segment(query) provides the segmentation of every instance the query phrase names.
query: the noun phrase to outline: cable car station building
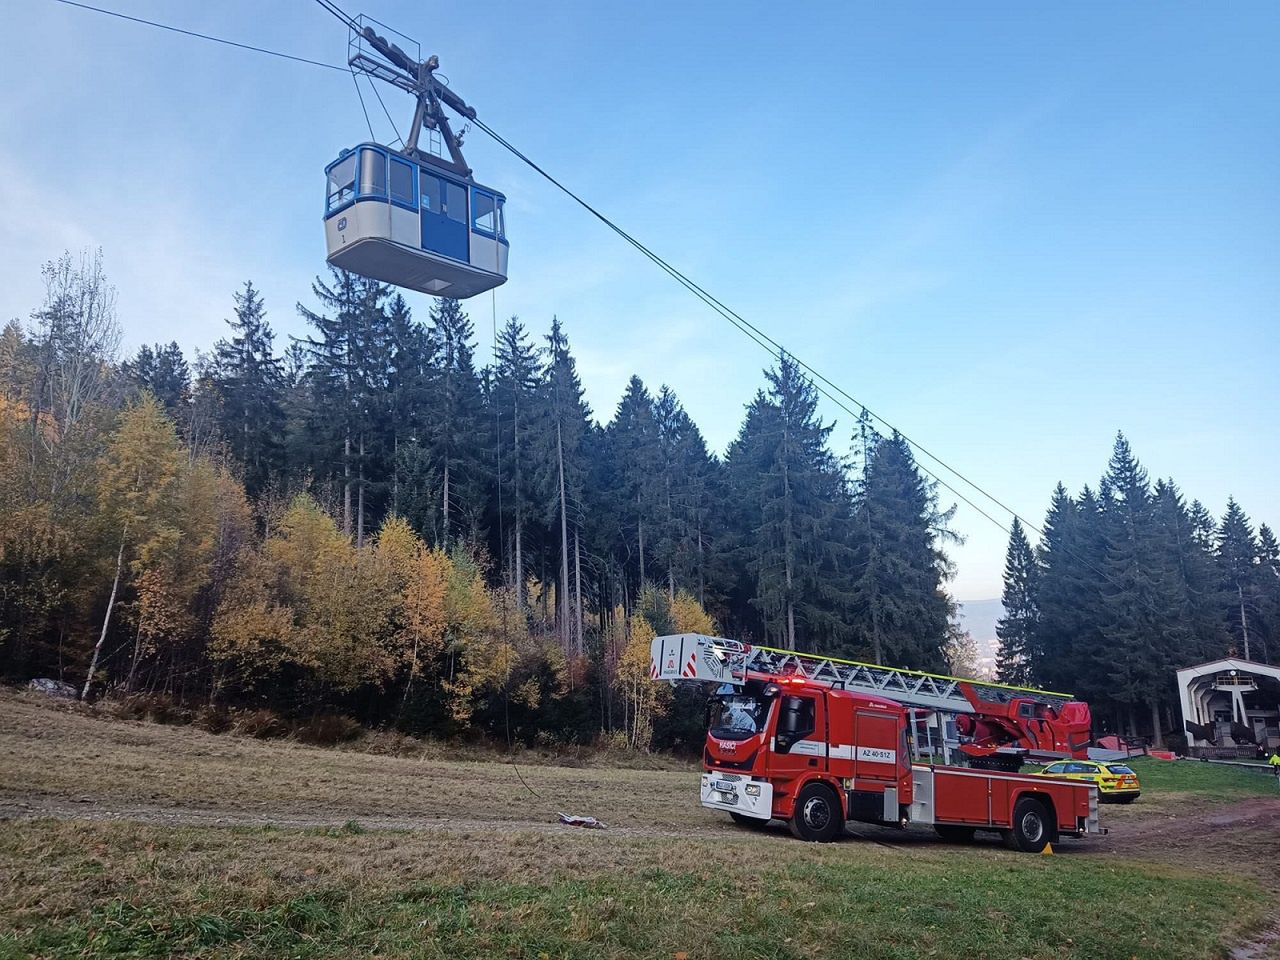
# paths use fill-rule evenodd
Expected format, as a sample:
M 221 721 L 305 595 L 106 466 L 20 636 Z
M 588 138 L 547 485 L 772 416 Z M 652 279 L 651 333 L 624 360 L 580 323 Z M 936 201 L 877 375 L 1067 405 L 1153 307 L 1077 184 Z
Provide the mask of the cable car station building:
M 1260 747 L 1270 751 L 1280 747 L 1280 667 L 1234 658 L 1226 658 L 1179 669 L 1176 675 L 1189 756 L 1214 758 L 1255 758 Z

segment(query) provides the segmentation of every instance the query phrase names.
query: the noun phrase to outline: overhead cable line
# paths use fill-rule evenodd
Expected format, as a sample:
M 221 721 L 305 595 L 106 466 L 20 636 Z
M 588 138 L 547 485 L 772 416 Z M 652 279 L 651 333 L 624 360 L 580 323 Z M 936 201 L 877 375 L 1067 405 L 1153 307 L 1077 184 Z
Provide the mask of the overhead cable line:
M 730 308 L 570 189 L 477 117 L 473 123 L 518 158 L 674 279 L 682 286 L 772 356 L 783 352 L 816 379 L 815 389 L 838 407 L 857 419 L 860 414 L 842 400 L 842 396 L 895 432 L 906 442 L 922 452 L 1038 533 L 1035 526 L 1022 519 L 1011 509 L 970 481 L 836 385 L 759 328 Z M 970 498 L 920 463 L 920 469 L 979 514 L 1007 533 L 1009 528 L 977 505 Z
M 405 142 L 399 133 L 398 129 L 379 91 L 371 78 L 369 80 L 371 88 L 376 96 L 395 135 L 397 140 L 403 147 Z
M 651 261 L 737 329 L 772 355 L 784 354 L 815 378 L 814 388 L 838 407 L 857 419 L 859 415 L 842 397 L 894 432 L 906 443 L 933 461 L 1032 531 L 1044 537 L 1044 529 L 1020 516 L 1017 512 L 852 396 L 710 293 L 567 187 L 481 120 L 473 119 L 474 124 Z M 977 505 L 974 501 L 922 463 L 916 462 L 920 470 L 976 512 L 1007 534 L 1012 534 L 1011 528 Z M 1122 586 L 1117 580 L 1090 560 L 1071 549 L 1067 553 L 1100 578 L 1115 586 Z
M 772 355 L 785 354 L 813 377 L 815 389 L 839 408 L 856 418 L 860 416 L 845 400 L 859 407 L 861 411 L 890 429 L 906 443 L 930 459 L 1026 527 L 1044 538 L 1044 529 L 1022 517 L 1013 509 L 873 411 L 800 358 L 796 356 L 754 324 L 744 318 L 567 187 L 481 120 L 473 117 L 474 124 L 674 279 L 682 286 L 754 342 Z M 1007 534 L 1012 534 L 1011 528 L 993 516 L 937 473 L 917 461 L 917 468 L 977 513 Z M 1090 560 L 1072 550 L 1064 551 L 1103 580 L 1114 586 L 1122 586 L 1117 580 Z M 1155 613 L 1155 607 L 1148 603 L 1148 608 Z
M 325 10 L 333 15 L 341 22 L 353 30 L 358 34 L 361 32 L 360 27 L 356 20 L 346 13 L 332 0 L 317 0 L 317 3 Z
M 369 132 L 371 140 L 376 140 L 372 125 L 364 99 L 358 81 L 358 77 L 353 69 L 351 75 L 366 122 Z
M 346 72 L 345 67 L 210 35 L 201 33 L 95 6 L 75 0 L 54 0 L 62 4 L 94 12 L 108 16 L 200 39 L 270 56 L 324 68 Z

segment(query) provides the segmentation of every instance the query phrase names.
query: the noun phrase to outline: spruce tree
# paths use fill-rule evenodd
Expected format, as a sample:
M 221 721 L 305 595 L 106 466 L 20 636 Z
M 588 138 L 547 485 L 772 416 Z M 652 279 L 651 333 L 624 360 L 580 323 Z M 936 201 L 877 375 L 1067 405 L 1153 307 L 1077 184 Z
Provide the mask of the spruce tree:
M 1258 634 L 1261 640 L 1261 652 L 1255 652 L 1256 659 L 1264 663 L 1273 663 L 1280 647 L 1280 543 L 1268 524 L 1260 524 L 1258 532 L 1258 557 L 1256 593 L 1258 597 L 1259 625 Z
M 168 415 L 180 424 L 184 422 L 191 395 L 191 378 L 190 369 L 177 342 L 171 342 L 167 345 L 141 346 L 133 358 L 122 364 L 121 371 L 135 388 L 149 392 L 157 399 Z
M 1253 645 L 1257 635 L 1259 607 L 1257 589 L 1258 545 L 1248 517 L 1232 497 L 1218 529 L 1216 553 L 1223 598 L 1223 617 L 1239 655 L 1250 660 L 1254 654 Z
M 604 482 L 613 503 L 617 529 L 616 553 L 636 596 L 653 575 L 653 550 L 655 538 L 657 495 L 661 481 L 661 454 L 651 395 L 639 377 L 633 375 L 604 434 L 609 474 Z
M 706 602 L 707 554 L 717 515 L 713 508 L 718 466 L 708 451 L 703 437 L 670 388 L 664 385 L 652 407 L 658 442 L 657 524 L 654 553 L 667 578 L 668 593 L 671 598 L 682 587 L 691 591 L 705 607 Z
M 310 430 L 315 419 L 312 410 L 312 392 L 308 372 L 308 354 L 304 344 L 291 338 L 284 350 L 282 360 L 282 381 L 281 407 L 284 418 L 284 428 L 282 440 L 282 490 L 299 491 L 313 470 L 313 460 L 316 452 Z
M 440 505 L 438 542 L 447 547 L 458 540 L 475 541 L 486 506 L 484 499 L 493 447 L 489 423 L 484 414 L 481 382 L 474 365 L 474 332 L 472 323 L 455 298 L 434 301 L 429 316 L 429 335 L 435 362 L 429 369 L 427 407 L 423 426 L 428 454 L 437 479 L 436 502 Z
M 331 283 L 316 279 L 312 286 L 315 297 L 328 312 L 318 313 L 298 304 L 299 313 L 315 328 L 317 336 L 304 339 L 311 390 L 311 422 L 309 430 L 314 441 L 313 468 L 321 479 L 336 483 L 341 491 L 343 533 L 360 539 L 364 529 L 364 501 L 367 460 L 373 447 L 371 432 L 378 421 L 380 398 L 375 395 L 386 369 L 378 367 L 385 359 L 384 335 L 386 320 L 382 305 L 389 291 L 383 284 L 330 266 Z
M 575 552 L 583 518 L 589 513 L 585 500 L 586 485 L 593 435 L 589 411 L 567 337 L 557 317 L 553 319 L 545 353 L 534 446 L 535 480 L 540 496 L 543 520 L 549 528 L 546 556 L 558 562 L 556 629 L 565 652 L 580 657 L 585 651 L 585 639 L 582 634 L 582 597 L 572 589 L 578 580 Z
M 403 297 L 397 293 L 392 297 L 387 309 L 388 371 L 387 377 L 389 394 L 386 405 L 389 412 L 388 455 L 391 478 L 389 513 L 409 517 L 412 523 L 423 519 L 414 511 L 406 512 L 402 503 L 403 451 L 411 451 L 419 446 L 428 409 L 429 379 L 434 361 L 434 346 L 423 326 L 415 320 Z
M 802 638 L 804 648 L 833 650 L 850 639 L 847 614 L 849 569 L 848 534 L 851 506 L 843 470 L 827 444 L 833 425 L 824 425 L 817 412 L 817 392 L 793 359 L 783 353 L 776 368 L 766 371 L 768 390 L 759 392 L 727 457 L 732 491 L 743 527 L 739 551 L 752 584 L 751 604 L 760 616 L 766 635 L 788 649 L 795 649 Z
M 219 340 L 214 349 L 213 381 L 220 399 L 219 426 L 231 452 L 243 466 L 246 490 L 251 497 L 262 491 L 273 473 L 281 464 L 284 415 L 282 407 L 283 373 L 281 362 L 274 354 L 274 335 L 265 317 L 265 302 L 249 280 L 242 290 L 234 294 L 234 317 L 227 321 L 232 331 L 232 338 Z
M 1100 659 L 1105 645 L 1101 635 L 1101 599 L 1096 569 L 1103 551 L 1097 498 L 1087 486 L 1076 501 L 1060 482 L 1054 491 L 1042 530 L 1043 534 L 1038 550 L 1038 567 L 1036 599 L 1039 616 L 1033 631 L 1030 658 L 1031 675 L 1036 685 L 1072 692 L 1086 700 L 1100 700 L 1106 689 L 1108 672 Z
M 503 573 L 515 590 L 518 604 L 524 605 L 527 579 L 527 534 L 529 524 L 537 509 L 538 500 L 533 461 L 541 360 L 537 347 L 530 341 L 523 325 L 513 315 L 499 331 L 491 393 L 498 459 L 495 474 L 500 529 L 510 544 L 500 544 L 500 553 L 510 557 L 510 568 Z
M 854 596 L 855 614 L 874 662 L 917 669 L 945 670 L 945 650 L 953 605 L 944 587 L 950 568 L 938 538 L 946 532 L 954 509 L 939 512 L 934 486 L 923 478 L 905 439 L 896 433 L 869 444 L 855 514 L 856 546 Z
M 1175 632 L 1182 645 L 1174 651 L 1175 667 L 1216 658 L 1225 651 L 1227 639 L 1220 617 L 1219 589 L 1211 542 L 1199 533 L 1196 511 L 1204 508 L 1197 502 L 1188 509 L 1176 484 L 1171 479 L 1158 481 L 1153 489 L 1152 502 L 1157 568 L 1163 580 L 1162 592 L 1168 615 L 1176 618 Z M 1212 519 L 1207 512 L 1208 534 L 1212 536 Z
M 1031 652 L 1038 614 L 1036 597 L 1038 568 L 1034 552 L 1019 519 L 1015 517 L 1012 524 L 1006 558 L 1002 599 L 1004 614 L 997 622 L 996 631 L 999 642 L 997 661 L 997 677 L 1000 682 L 1024 686 L 1031 682 Z
M 1186 624 L 1180 619 L 1178 598 L 1172 577 L 1165 573 L 1162 555 L 1157 551 L 1151 491 L 1147 475 L 1123 434 L 1118 434 L 1106 475 L 1100 485 L 1104 542 L 1100 566 L 1102 601 L 1102 634 L 1107 647 L 1110 678 L 1107 690 L 1111 700 L 1121 705 L 1128 717 L 1131 732 L 1136 732 L 1134 709 L 1149 709 L 1157 745 L 1162 745 L 1160 707 L 1171 691 L 1169 680 L 1189 642 Z
M 394 461 L 397 394 L 392 383 L 397 345 L 393 338 L 392 319 L 385 304 L 364 313 L 355 352 L 357 394 L 355 455 L 357 479 L 356 544 L 363 547 L 367 535 L 378 528 L 385 513 L 385 505 L 394 486 Z M 390 306 L 398 311 L 402 321 L 408 321 L 408 311 L 401 298 L 396 296 Z

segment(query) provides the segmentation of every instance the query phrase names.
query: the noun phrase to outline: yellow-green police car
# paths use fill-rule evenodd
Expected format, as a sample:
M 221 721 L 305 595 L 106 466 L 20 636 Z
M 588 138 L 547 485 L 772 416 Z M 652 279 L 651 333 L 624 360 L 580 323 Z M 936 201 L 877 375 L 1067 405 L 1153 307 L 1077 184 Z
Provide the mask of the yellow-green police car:
M 1099 800 L 1107 802 L 1131 803 L 1141 795 L 1139 778 L 1131 768 L 1123 763 L 1080 760 L 1067 760 L 1051 763 L 1037 774 L 1041 775 L 1073 780 L 1090 781 L 1098 786 Z

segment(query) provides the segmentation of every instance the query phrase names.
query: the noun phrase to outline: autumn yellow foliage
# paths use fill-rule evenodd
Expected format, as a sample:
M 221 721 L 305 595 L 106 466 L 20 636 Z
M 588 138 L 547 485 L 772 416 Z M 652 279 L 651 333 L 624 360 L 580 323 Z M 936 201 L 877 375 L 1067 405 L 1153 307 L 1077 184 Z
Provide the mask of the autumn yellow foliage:
M 718 632 L 715 622 L 692 595 L 685 591 L 678 591 L 670 603 L 670 616 L 676 633 L 693 633 L 707 635 L 714 635 Z
M 266 671 L 287 662 L 306 669 L 317 682 L 337 690 L 351 690 L 363 684 L 381 685 L 394 673 L 397 663 L 392 627 L 396 586 L 390 567 L 374 551 L 356 549 L 314 500 L 302 495 L 295 500 L 257 554 L 249 558 L 219 610 L 214 627 L 214 655 L 235 661 L 248 674 Z
M 616 666 L 613 684 L 623 699 L 625 731 L 628 745 L 633 749 L 648 750 L 651 744 L 655 719 L 665 715 L 670 708 L 673 693 L 669 684 L 653 682 L 650 678 L 650 648 L 657 631 L 644 614 L 637 612 L 625 620 L 619 615 L 614 623 L 626 623 L 626 640 Z M 669 601 L 664 595 L 651 592 L 644 597 L 642 606 L 659 608 L 656 613 L 663 616 L 674 632 L 712 634 L 716 632 L 716 624 L 692 595 L 682 591 Z
M 457 723 L 468 722 L 480 702 L 495 695 L 533 709 L 547 692 L 556 697 L 564 691 L 557 680 L 547 690 L 533 676 L 543 667 L 556 679 L 563 674 L 563 658 L 552 645 L 531 637 L 527 613 L 517 605 L 513 591 L 488 588 L 482 570 L 469 560 L 426 545 L 403 518 L 389 518 L 366 548 L 355 547 L 313 499 L 299 496 L 279 520 L 264 546 L 244 562 L 241 575 L 220 607 L 214 626 L 213 655 L 251 675 L 265 676 L 287 664 L 302 670 L 315 681 L 340 692 L 366 684 L 383 685 L 396 676 L 404 678 L 404 700 L 417 691 L 436 691 L 447 714 Z

